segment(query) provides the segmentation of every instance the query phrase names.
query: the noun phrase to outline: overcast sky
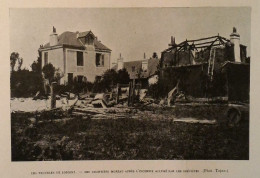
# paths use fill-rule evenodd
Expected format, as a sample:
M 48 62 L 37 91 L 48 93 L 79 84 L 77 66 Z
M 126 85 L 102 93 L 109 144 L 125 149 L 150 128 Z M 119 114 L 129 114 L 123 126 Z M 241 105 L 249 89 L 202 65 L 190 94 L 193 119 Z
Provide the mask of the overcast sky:
M 140 60 L 143 58 L 143 54 L 146 53 L 146 57 L 151 57 L 153 52 L 157 52 L 160 58 L 162 51 L 167 48 L 170 41 L 170 37 L 174 35 L 177 44 L 187 39 L 194 39 L 211 36 L 219 34 L 224 37 L 229 38 L 232 28 L 236 27 L 241 37 L 241 43 L 248 46 L 248 53 L 250 56 L 250 35 L 251 27 L 250 16 L 251 12 L 250 8 L 103 8 L 65 9 L 60 8 L 50 9 L 34 9 L 10 9 L 10 52 L 18 52 L 24 60 L 23 66 L 29 69 L 32 62 L 37 59 L 38 53 L 37 51 L 40 45 L 49 42 L 49 36 L 52 31 L 52 26 L 55 26 L 58 34 L 66 31 L 79 32 L 91 30 L 98 38 L 104 44 L 112 50 L 111 57 L 112 61 L 116 60 L 121 52 L 125 61 Z

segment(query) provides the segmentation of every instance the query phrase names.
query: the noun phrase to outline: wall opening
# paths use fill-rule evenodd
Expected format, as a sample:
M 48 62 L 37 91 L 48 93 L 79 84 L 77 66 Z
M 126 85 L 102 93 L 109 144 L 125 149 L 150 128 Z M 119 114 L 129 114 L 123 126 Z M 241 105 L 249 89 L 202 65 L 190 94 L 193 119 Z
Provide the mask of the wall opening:
M 103 67 L 104 65 L 104 55 L 100 53 L 96 53 L 96 66 L 99 67 Z
M 83 52 L 77 51 L 77 66 L 83 66 L 84 65 L 83 56 Z

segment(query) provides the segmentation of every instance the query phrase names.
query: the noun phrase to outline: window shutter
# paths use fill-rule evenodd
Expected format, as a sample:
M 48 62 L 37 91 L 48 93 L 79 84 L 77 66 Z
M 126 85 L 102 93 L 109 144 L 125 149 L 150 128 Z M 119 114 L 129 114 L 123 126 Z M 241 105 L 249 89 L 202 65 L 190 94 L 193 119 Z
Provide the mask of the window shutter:
M 104 66 L 104 55 L 102 55 L 102 66 Z

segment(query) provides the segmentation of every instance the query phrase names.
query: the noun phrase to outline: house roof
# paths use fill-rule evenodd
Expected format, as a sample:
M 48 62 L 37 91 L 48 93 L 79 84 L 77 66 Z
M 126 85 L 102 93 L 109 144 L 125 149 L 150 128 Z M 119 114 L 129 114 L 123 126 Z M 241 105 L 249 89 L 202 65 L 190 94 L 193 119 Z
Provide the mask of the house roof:
M 77 32 L 71 32 L 67 31 L 65 32 L 64 32 L 58 36 L 58 46 L 66 46 L 66 45 L 71 47 L 80 48 L 85 48 L 84 44 L 77 38 Z M 104 50 L 111 51 L 111 50 L 99 41 L 96 39 L 95 38 L 94 43 L 95 49 L 100 50 Z M 79 33 L 79 37 L 81 37 L 85 36 L 92 31 L 87 31 L 85 32 L 81 32 Z M 51 47 L 49 42 L 48 44 L 47 42 L 41 49 L 47 48 Z
M 81 38 L 79 37 L 83 37 L 89 34 L 91 31 L 86 31 L 84 32 L 79 32 L 79 33 L 78 37 Z
M 134 61 L 124 62 L 124 67 L 127 71 L 129 73 L 130 79 L 136 79 L 138 78 L 138 74 L 139 72 L 142 68 L 142 62 L 146 60 L 137 60 L 139 61 Z M 140 78 L 148 78 L 153 75 L 154 75 L 157 70 L 157 67 L 159 63 L 159 59 L 151 58 L 150 59 L 146 59 L 148 63 L 148 70 L 145 72 L 141 72 L 140 74 Z M 133 68 L 134 66 L 135 70 L 133 72 Z
M 124 67 L 127 71 L 129 74 L 130 79 L 138 78 L 137 74 L 140 70 L 142 67 L 142 61 L 130 61 L 128 62 L 124 62 Z M 133 69 L 134 67 L 134 71 Z
M 103 50 L 107 50 L 111 51 L 111 50 L 99 41 L 96 39 L 94 41 L 94 45 L 96 49 Z

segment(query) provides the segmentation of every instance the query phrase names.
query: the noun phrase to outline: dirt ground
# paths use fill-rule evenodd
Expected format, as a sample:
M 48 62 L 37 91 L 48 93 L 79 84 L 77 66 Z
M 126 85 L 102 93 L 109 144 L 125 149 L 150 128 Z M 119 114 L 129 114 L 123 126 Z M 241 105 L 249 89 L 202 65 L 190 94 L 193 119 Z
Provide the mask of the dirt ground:
M 201 123 L 195 123 L 175 122 L 173 113 L 168 109 L 148 108 L 150 109 L 131 109 L 126 111 L 124 116 L 116 119 L 103 117 L 95 119 L 90 115 L 85 116 L 81 115 L 75 116 L 62 113 L 56 113 L 56 115 L 48 114 L 37 117 L 32 114 L 12 113 L 11 119 L 12 149 L 12 161 L 71 160 L 156 160 L 160 159 L 167 160 L 245 160 L 249 159 L 249 125 L 248 121 L 242 121 L 239 126 L 230 128 L 224 123 L 209 124 Z

